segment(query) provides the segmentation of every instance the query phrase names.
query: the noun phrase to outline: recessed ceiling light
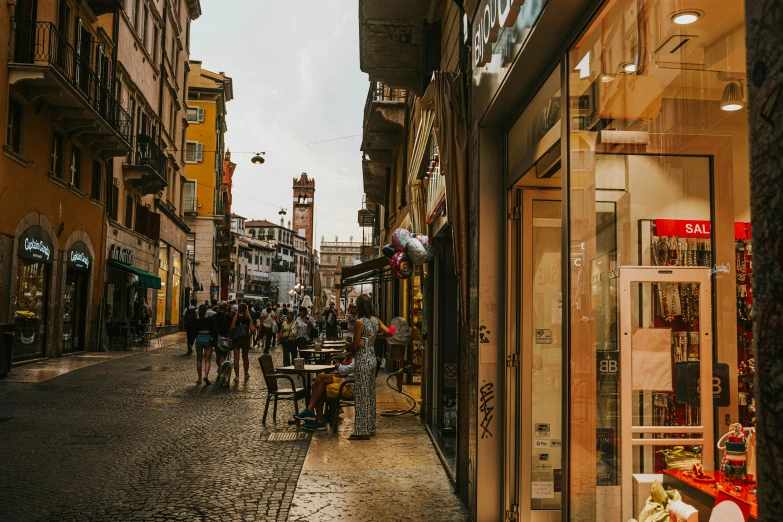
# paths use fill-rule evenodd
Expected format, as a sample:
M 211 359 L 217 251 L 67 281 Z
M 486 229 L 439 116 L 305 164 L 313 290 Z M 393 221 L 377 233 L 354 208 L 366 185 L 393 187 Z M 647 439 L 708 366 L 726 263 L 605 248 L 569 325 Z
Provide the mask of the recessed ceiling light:
M 635 73 L 637 69 L 636 66 L 635 62 L 626 62 L 621 64 L 622 69 L 626 72 L 629 73 Z
M 601 81 L 604 83 L 608 83 L 613 81 L 614 79 L 614 77 L 610 75 L 604 75 L 601 77 Z
M 700 18 L 701 14 L 700 12 L 692 10 L 682 11 L 672 14 L 672 20 L 675 24 L 680 25 L 688 25 L 696 22 Z

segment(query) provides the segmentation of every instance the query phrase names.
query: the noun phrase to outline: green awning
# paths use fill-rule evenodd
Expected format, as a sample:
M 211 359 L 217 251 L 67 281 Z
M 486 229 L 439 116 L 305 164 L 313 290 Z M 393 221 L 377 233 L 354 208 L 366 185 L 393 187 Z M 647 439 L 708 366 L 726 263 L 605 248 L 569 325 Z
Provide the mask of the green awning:
M 139 286 L 152 289 L 161 289 L 161 279 L 158 277 L 150 273 L 127 264 L 112 260 L 108 262 L 113 266 L 121 270 L 137 275 L 139 279 Z

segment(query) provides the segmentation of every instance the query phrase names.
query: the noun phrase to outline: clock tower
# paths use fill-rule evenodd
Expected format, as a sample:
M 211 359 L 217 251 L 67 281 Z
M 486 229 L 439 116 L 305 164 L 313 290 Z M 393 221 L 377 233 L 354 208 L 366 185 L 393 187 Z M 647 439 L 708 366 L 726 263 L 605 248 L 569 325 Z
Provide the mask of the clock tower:
M 309 244 L 313 247 L 314 211 L 314 202 L 315 180 L 308 177 L 307 173 L 302 173 L 300 177 L 293 179 L 293 232 L 306 238 Z

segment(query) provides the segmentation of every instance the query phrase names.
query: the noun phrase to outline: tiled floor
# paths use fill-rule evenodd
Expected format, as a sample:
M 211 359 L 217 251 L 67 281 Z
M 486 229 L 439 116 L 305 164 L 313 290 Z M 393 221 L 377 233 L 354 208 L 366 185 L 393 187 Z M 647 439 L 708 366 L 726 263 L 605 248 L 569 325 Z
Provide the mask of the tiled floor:
M 319 432 L 314 434 L 295 492 L 289 516 L 289 521 L 318 521 L 335 520 L 368 522 L 375 521 L 407 521 L 450 522 L 467 520 L 460 503 L 452 492 L 444 470 L 419 419 L 410 414 L 398 417 L 377 417 L 377 436 L 368 441 L 350 441 L 346 439 L 353 430 L 353 408 L 345 408 L 338 434 Z M 378 380 L 378 411 L 408 407 L 402 397 L 389 389 L 382 375 Z

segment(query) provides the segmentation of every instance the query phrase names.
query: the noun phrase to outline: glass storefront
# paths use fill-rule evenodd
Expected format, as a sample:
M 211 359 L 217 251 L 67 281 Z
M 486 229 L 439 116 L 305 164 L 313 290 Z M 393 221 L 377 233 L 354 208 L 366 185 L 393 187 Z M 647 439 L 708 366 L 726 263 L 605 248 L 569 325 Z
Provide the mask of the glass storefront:
M 159 248 L 158 265 L 158 277 L 160 278 L 161 286 L 157 291 L 157 298 L 156 317 L 155 324 L 166 324 L 166 309 L 167 297 L 169 289 L 168 267 L 169 251 L 169 246 L 163 242 Z
M 18 246 L 18 264 L 17 293 L 14 304 L 14 328 L 15 332 L 12 356 L 14 360 L 28 359 L 45 355 L 46 327 L 51 265 L 54 260 L 54 245 L 42 227 L 36 225 L 29 228 L 20 236 Z
M 182 288 L 181 284 L 182 278 L 182 255 L 178 252 L 174 251 L 173 257 L 172 278 L 172 291 L 171 298 L 172 302 L 171 313 L 171 325 L 178 325 L 180 320 L 180 315 Z
M 745 436 L 739 429 L 730 436 L 738 454 L 725 456 L 716 445 L 736 422 L 747 430 L 754 424 L 752 305 L 752 245 L 749 198 L 748 130 L 745 97 L 745 32 L 743 2 L 696 2 L 698 8 L 683 12 L 675 2 L 621 0 L 608 6 L 569 52 L 568 155 L 568 233 L 570 344 L 570 438 L 569 487 L 570 520 L 623 522 L 639 515 L 654 479 L 679 491 L 706 518 L 711 511 L 717 489 L 700 487 L 705 480 L 720 485 L 720 490 L 749 504 L 751 516 L 757 511 L 752 461 L 746 461 Z M 699 383 L 712 382 L 712 394 L 699 394 Z M 704 467 L 706 479 L 691 470 L 696 462 Z

